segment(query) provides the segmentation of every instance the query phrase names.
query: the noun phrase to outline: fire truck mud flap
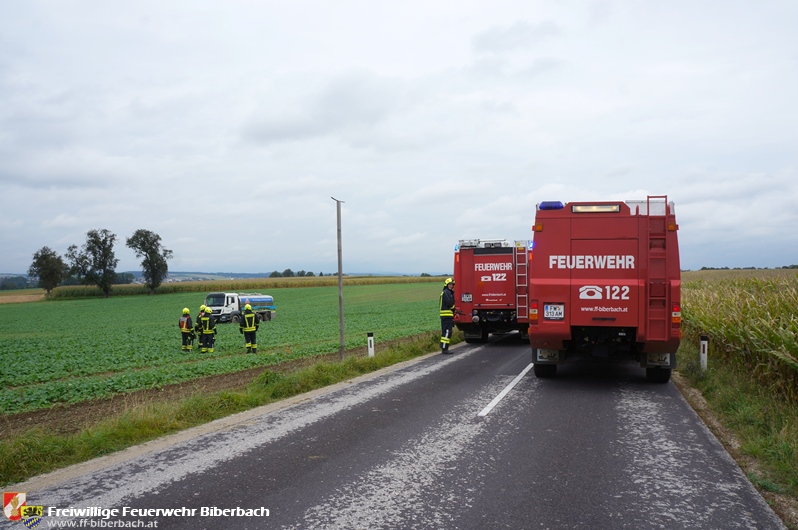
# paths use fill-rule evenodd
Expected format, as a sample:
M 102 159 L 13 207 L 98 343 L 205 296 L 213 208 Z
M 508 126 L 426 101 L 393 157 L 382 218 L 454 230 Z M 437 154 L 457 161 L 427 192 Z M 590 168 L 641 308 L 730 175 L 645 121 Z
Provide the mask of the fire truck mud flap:
M 533 369 L 534 373 L 537 378 L 552 378 L 556 376 L 558 363 L 565 361 L 566 352 L 558 350 L 533 348 Z
M 464 340 L 468 343 L 483 343 L 487 342 L 489 336 L 489 332 L 485 329 L 475 326 L 461 326 L 457 326 L 463 331 Z
M 546 349 L 542 349 L 538 348 L 534 350 L 534 362 L 544 364 L 558 363 L 564 360 L 564 358 L 561 358 L 561 352 L 558 350 Z
M 671 379 L 672 370 L 676 365 L 676 355 L 673 353 L 657 353 L 649 352 L 643 354 L 640 365 L 646 369 L 646 377 L 648 381 L 656 383 L 666 383 Z
M 640 366 L 647 368 L 659 368 L 672 369 L 676 367 L 676 355 L 672 353 L 657 353 L 649 352 L 643 354 L 643 358 L 640 361 Z

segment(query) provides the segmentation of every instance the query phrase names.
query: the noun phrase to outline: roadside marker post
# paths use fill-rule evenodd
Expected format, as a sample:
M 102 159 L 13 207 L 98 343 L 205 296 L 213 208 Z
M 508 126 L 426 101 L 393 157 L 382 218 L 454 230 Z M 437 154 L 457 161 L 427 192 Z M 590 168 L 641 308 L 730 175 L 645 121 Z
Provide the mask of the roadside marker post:
M 370 357 L 374 357 L 374 336 L 373 332 L 369 332 L 368 331 L 367 336 L 368 356 Z
M 700 352 L 699 350 L 700 357 L 700 366 L 702 374 L 705 374 L 707 370 L 707 362 L 708 340 L 708 335 L 700 335 Z

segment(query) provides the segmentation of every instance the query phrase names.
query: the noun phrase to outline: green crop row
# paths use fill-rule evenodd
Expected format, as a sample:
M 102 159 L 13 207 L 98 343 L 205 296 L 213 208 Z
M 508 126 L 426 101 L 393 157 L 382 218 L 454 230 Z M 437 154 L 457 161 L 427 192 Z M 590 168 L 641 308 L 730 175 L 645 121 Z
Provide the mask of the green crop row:
M 11 414 L 50 406 L 56 403 L 71 403 L 115 394 L 187 381 L 199 377 L 270 365 L 287 360 L 337 352 L 339 348 L 338 286 L 318 286 L 303 288 L 269 288 L 278 308 L 275 320 L 262 323 L 258 335 L 259 354 L 246 355 L 244 342 L 236 324 L 219 324 L 214 354 L 200 354 L 196 344 L 192 353 L 181 352 L 178 320 L 184 306 L 196 315 L 205 293 L 192 292 L 161 295 L 79 299 L 0 305 L 0 361 L 4 367 L 0 375 L 0 413 Z M 373 332 L 377 343 L 428 332 L 438 328 L 437 306 L 440 283 L 408 282 L 391 284 L 347 285 L 344 290 L 345 347 L 349 349 L 365 346 L 367 332 Z
M 708 337 L 712 355 L 739 366 L 755 374 L 762 383 L 792 400 L 798 400 L 798 279 L 794 271 L 787 274 L 778 271 L 771 274 L 759 270 L 759 275 L 684 275 L 682 290 L 682 314 L 685 325 L 685 339 L 697 344 L 701 334 Z

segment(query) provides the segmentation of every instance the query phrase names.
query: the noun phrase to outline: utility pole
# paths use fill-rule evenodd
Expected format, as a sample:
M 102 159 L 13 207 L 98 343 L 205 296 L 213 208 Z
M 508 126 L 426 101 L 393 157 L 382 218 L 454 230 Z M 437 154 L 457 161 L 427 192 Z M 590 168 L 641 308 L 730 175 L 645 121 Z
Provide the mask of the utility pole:
M 330 197 L 336 202 L 337 210 L 337 242 L 338 264 L 338 281 L 339 303 L 339 325 L 340 337 L 339 360 L 343 360 L 345 348 L 344 330 L 343 291 L 342 268 L 342 259 L 341 214 L 341 205 L 343 201 Z

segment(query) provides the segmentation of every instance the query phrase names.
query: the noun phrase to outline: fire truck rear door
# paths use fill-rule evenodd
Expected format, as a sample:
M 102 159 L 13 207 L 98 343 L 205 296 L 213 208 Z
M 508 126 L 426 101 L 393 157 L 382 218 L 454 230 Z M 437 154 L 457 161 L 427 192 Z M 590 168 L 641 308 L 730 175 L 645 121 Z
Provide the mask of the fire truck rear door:
M 571 316 L 571 325 L 578 326 L 638 327 L 639 284 L 638 239 L 573 239 L 571 243 L 571 255 L 565 258 L 565 265 L 571 272 L 570 312 Z

